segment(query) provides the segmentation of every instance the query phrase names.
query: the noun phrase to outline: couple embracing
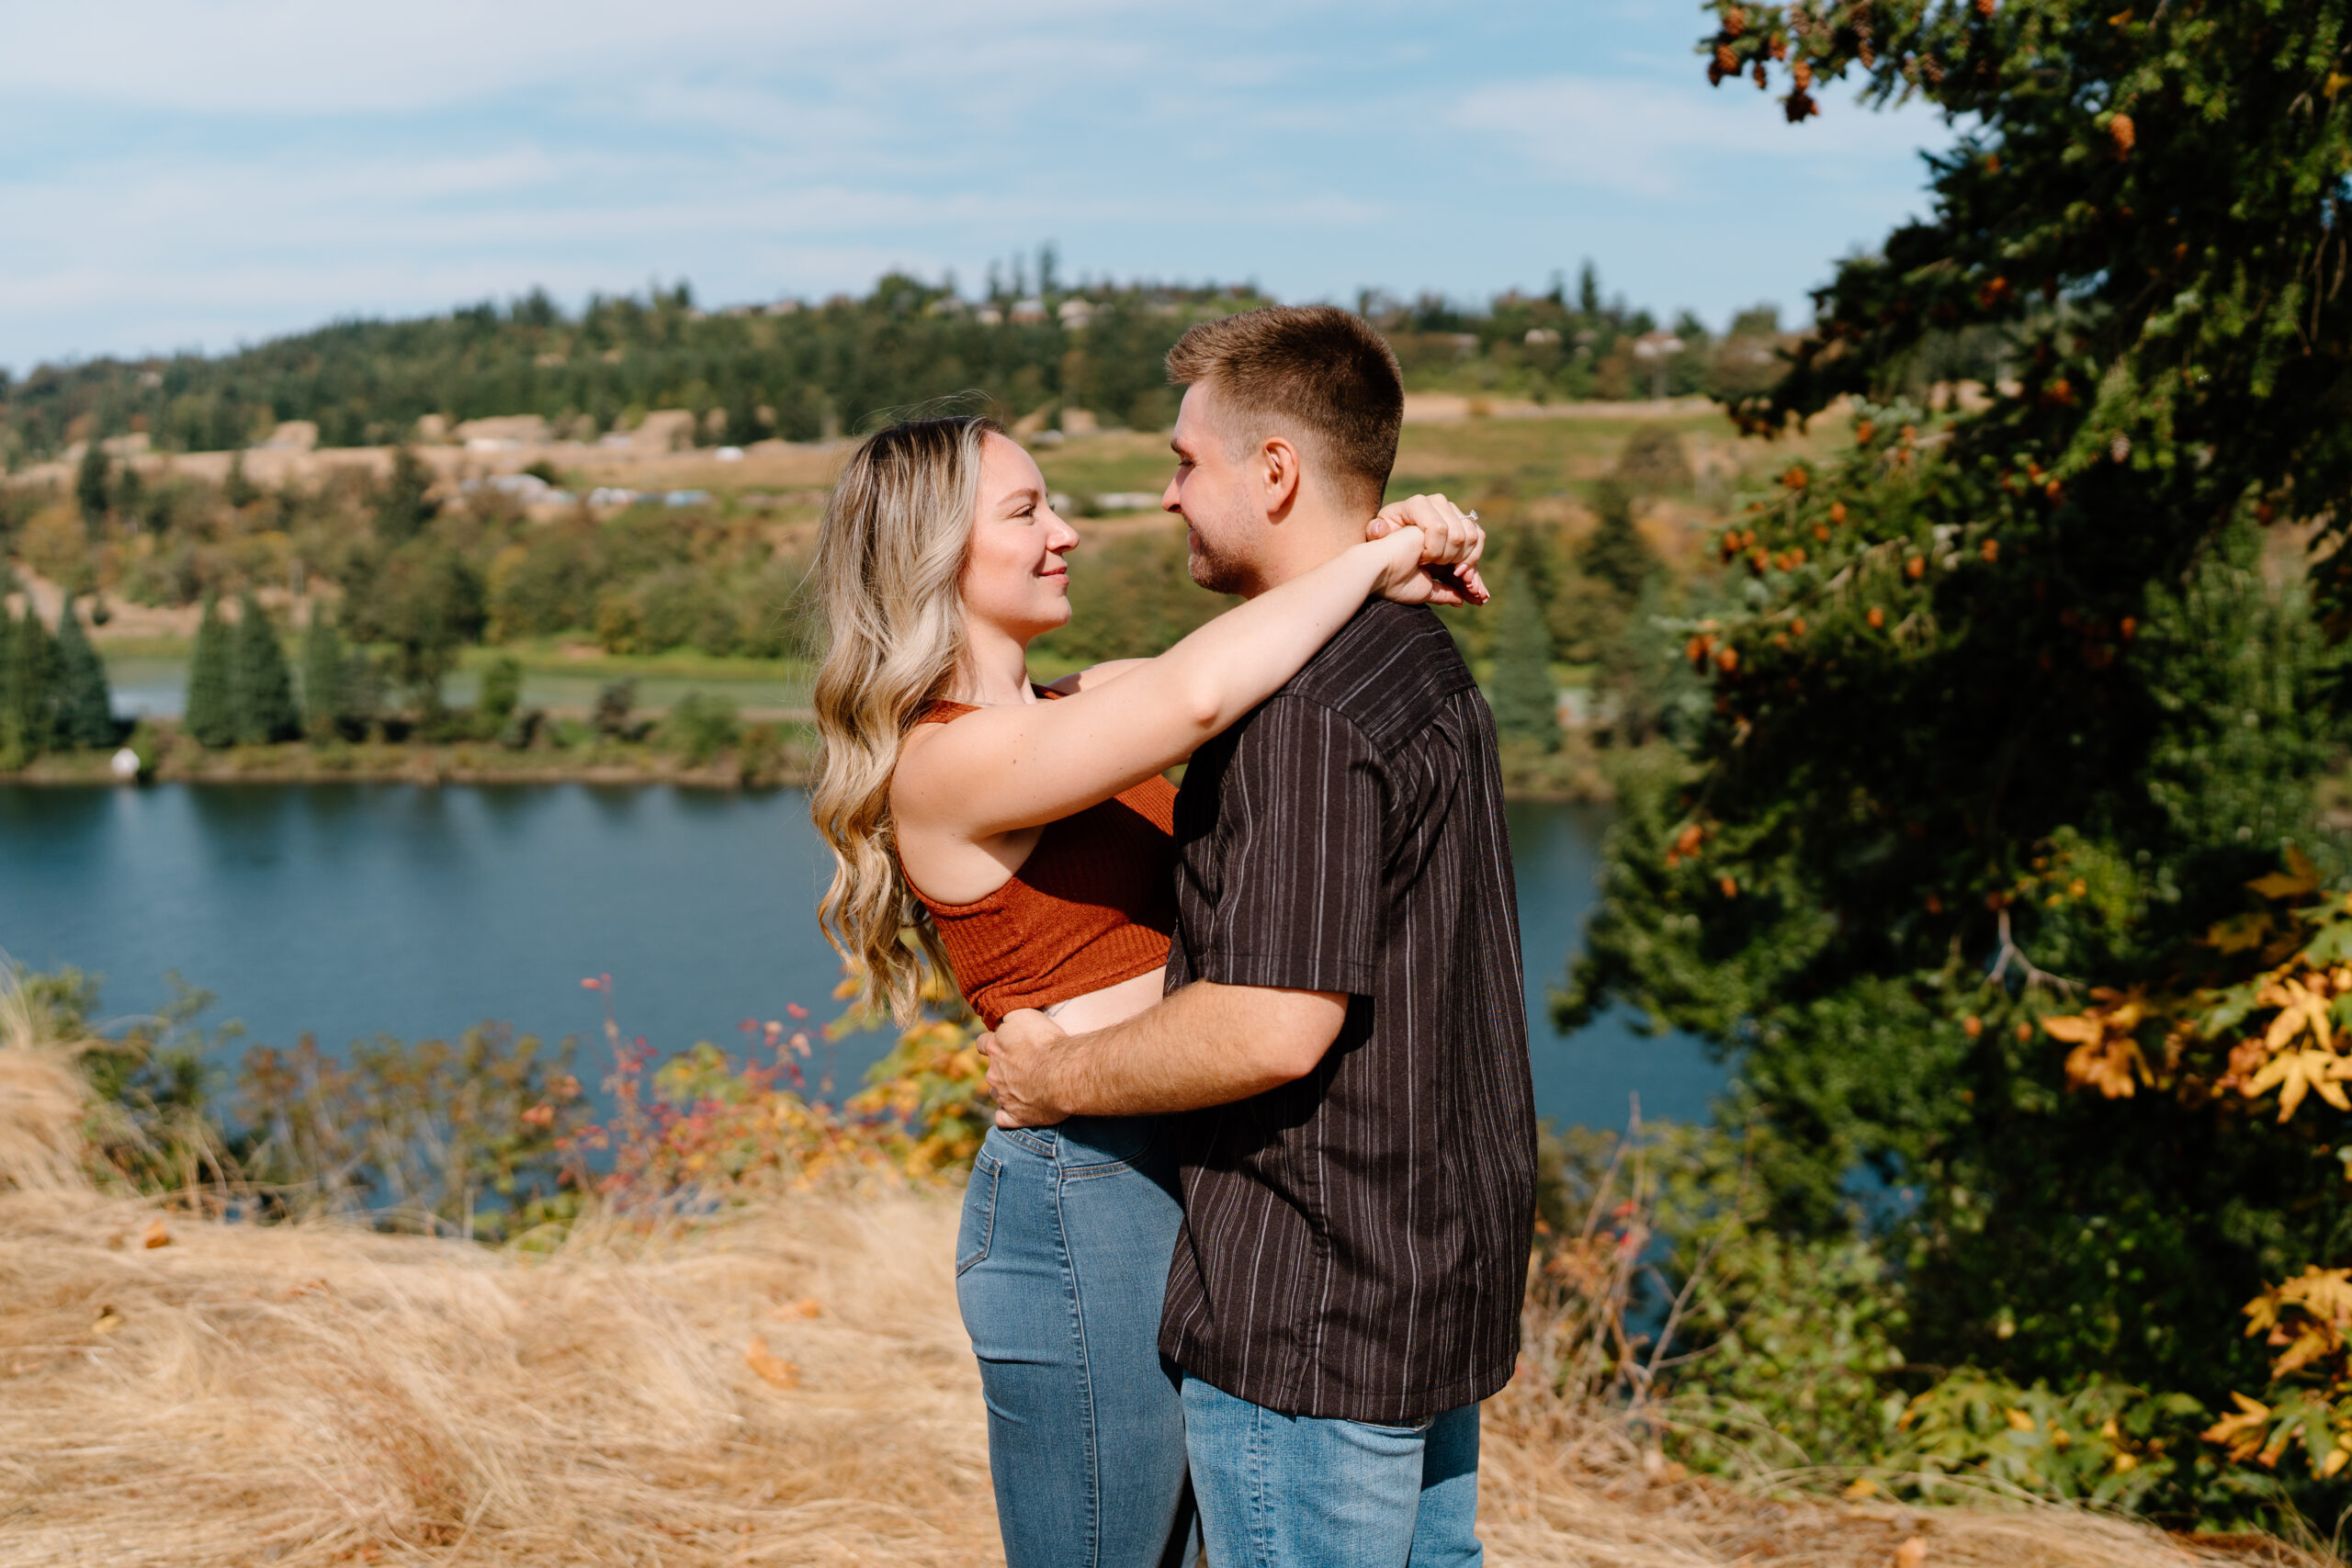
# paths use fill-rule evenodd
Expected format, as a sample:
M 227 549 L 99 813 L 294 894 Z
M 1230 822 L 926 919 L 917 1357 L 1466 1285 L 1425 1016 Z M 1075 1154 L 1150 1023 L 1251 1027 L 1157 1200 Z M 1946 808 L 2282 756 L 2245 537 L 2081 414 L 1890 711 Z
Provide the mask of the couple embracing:
M 1043 687 L 1027 679 L 1027 643 L 1069 620 L 1067 555 L 1079 545 L 1026 453 L 984 419 L 925 419 L 880 431 L 852 457 L 826 513 L 816 575 L 831 640 L 815 690 L 824 758 L 812 808 L 839 863 L 822 919 L 876 999 L 911 1018 L 922 968 L 908 927 L 985 1022 L 998 1123 L 977 1154 L 958 1238 L 958 1300 L 980 1364 L 1000 1523 L 1011 1568 L 1152 1568 L 1205 1549 L 1214 1566 L 1474 1563 L 1479 1404 L 1511 1375 L 1533 1202 L 1534 1132 L 1510 856 L 1491 716 L 1430 603 L 1479 602 L 1480 530 L 1442 497 L 1383 505 L 1404 401 L 1395 358 L 1367 323 L 1336 308 L 1269 308 L 1193 327 L 1168 356 L 1183 396 L 1165 507 L 1186 518 L 1194 581 L 1246 600 L 1155 659 L 1103 664 Z

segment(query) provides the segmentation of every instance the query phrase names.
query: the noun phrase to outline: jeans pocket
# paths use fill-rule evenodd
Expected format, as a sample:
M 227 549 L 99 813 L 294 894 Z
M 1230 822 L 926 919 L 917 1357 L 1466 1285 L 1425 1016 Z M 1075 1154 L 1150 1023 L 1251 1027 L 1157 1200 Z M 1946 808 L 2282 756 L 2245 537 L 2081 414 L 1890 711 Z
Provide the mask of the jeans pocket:
M 976 1156 L 962 1210 L 957 1245 L 956 1271 L 958 1277 L 987 1258 L 992 1237 L 999 1183 L 1002 1169 L 1001 1164 L 983 1149 Z

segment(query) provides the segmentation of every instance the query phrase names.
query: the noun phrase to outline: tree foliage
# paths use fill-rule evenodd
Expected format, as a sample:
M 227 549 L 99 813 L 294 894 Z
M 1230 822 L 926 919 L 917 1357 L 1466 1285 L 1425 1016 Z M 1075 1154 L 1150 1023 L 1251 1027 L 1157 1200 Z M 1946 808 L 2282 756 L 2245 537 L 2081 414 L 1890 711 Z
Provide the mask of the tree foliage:
M 312 739 L 330 739 L 350 714 L 349 652 L 324 605 L 313 601 L 305 629 L 301 657 L 301 694 L 304 729 Z
M 28 604 L 22 617 L 11 618 L 0 605 L 0 769 L 18 769 L 53 745 L 56 734 L 56 702 L 59 673 L 57 649 L 35 611 Z
M 56 739 L 66 746 L 92 748 L 112 745 L 117 735 L 106 671 L 69 600 L 62 605 L 56 637 L 58 687 L 56 698 Z
M 243 595 L 232 651 L 232 703 L 236 738 L 244 744 L 264 744 L 292 738 L 301 732 L 301 720 L 293 692 L 292 680 L 274 625 L 253 594 Z
M 239 734 L 234 695 L 232 630 L 220 619 L 217 599 L 207 597 L 191 655 L 183 723 L 186 731 L 209 750 L 233 745 Z
M 2235 1328 L 2239 1306 L 2290 1260 L 2324 1261 L 2350 1242 L 2342 1170 L 2283 1149 L 2264 1129 L 2182 1106 L 2069 1092 L 2065 1055 L 2038 1025 L 2082 985 L 2130 991 L 2172 971 L 2291 840 L 2316 845 L 2311 785 L 2331 753 L 2341 660 L 2320 626 L 2346 619 L 2340 543 L 2352 512 L 2345 265 L 2352 124 L 2346 6 L 2095 6 L 2069 0 L 1765 6 L 1719 3 L 1709 73 L 1784 81 L 1789 118 L 1809 118 L 1824 80 L 1858 75 L 1874 101 L 1918 95 L 1953 117 L 1954 147 L 1931 158 L 1930 213 L 1838 269 L 1783 380 L 1734 409 L 1746 428 L 1773 432 L 1848 399 L 1851 451 L 1822 465 L 1793 463 L 1719 541 L 1745 594 L 1688 634 L 1686 653 L 1713 697 L 1681 761 L 1634 779 L 1614 833 L 1590 946 L 1561 1003 L 1570 1020 L 1615 997 L 1740 1055 L 1740 1113 L 1759 1127 L 1758 1167 L 1784 1224 L 1832 1233 L 1847 1224 L 1859 1166 L 1895 1194 L 1883 1217 L 1912 1281 L 1911 1359 L 2066 1384 L 2093 1375 L 2191 1395 L 2211 1407 L 2264 1371 Z M 1947 419 L 1909 398 L 1919 362 L 1967 331 L 1996 333 L 2009 375 Z

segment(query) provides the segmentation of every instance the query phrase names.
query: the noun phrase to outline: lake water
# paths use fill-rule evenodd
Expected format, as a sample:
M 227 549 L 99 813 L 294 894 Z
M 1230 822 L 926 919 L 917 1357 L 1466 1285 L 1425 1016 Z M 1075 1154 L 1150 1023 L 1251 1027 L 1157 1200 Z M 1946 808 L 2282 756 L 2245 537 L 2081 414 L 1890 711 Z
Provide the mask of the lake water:
M 831 1018 L 838 965 L 813 925 L 827 863 L 798 791 L 744 793 L 587 784 L 488 786 L 240 784 L 73 789 L 0 784 L 0 951 L 37 969 L 69 964 L 105 975 L 108 1013 L 136 1015 L 168 998 L 167 970 L 219 995 L 211 1020 L 242 1020 L 251 1039 L 285 1045 L 307 1030 L 331 1047 L 382 1032 L 407 1038 L 446 1035 L 489 1018 L 550 1037 L 580 1034 L 590 1067 L 602 1064 L 600 1000 L 580 980 L 611 973 L 623 1029 L 668 1052 L 704 1039 L 731 1046 L 741 1019 L 783 1017 L 788 1003 Z M 1591 900 L 1603 809 L 1521 803 L 1510 813 L 1529 979 L 1531 1048 L 1539 1113 L 1562 1124 L 1621 1125 L 1635 1093 L 1646 1117 L 1703 1117 L 1724 1075 L 1690 1039 L 1641 1037 L 1616 1015 L 1565 1039 L 1550 1027 L 1543 992 L 1559 977 Z M 874 1034 L 840 1044 L 835 1081 L 851 1088 L 887 1042 Z

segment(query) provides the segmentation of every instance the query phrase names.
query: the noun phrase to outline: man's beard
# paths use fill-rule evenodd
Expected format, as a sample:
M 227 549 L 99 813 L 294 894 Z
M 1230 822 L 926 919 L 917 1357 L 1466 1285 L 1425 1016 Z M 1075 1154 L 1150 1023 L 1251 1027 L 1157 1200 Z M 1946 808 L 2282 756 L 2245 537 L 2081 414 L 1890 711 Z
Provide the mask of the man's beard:
M 1189 534 L 1188 570 L 1196 585 L 1214 592 L 1236 594 L 1245 593 L 1255 579 L 1245 564 L 1216 554 L 1199 530 L 1193 527 Z

